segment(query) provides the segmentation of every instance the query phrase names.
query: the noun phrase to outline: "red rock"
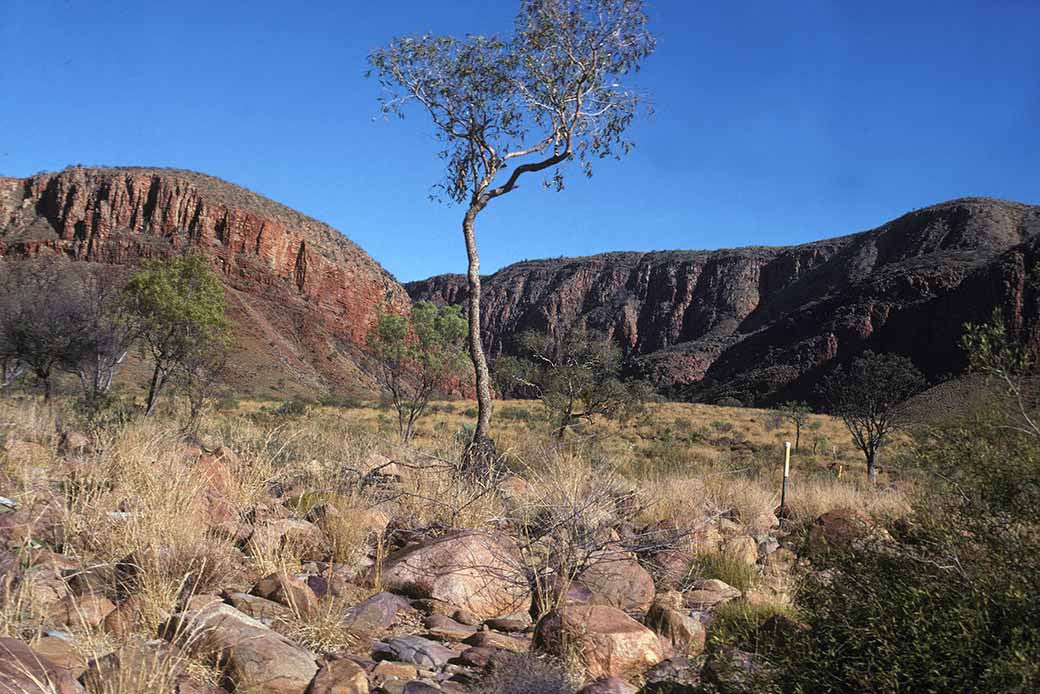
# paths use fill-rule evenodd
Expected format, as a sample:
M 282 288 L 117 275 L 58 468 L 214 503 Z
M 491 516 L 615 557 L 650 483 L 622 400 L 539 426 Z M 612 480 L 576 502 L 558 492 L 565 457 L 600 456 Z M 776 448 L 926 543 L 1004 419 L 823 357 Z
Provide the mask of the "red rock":
M 203 174 L 165 169 L 76 167 L 23 179 L 0 178 L 0 255 L 8 259 L 56 252 L 78 260 L 122 264 L 164 256 L 190 246 L 204 251 L 231 291 L 236 337 L 252 346 L 249 361 L 230 364 L 231 377 L 239 386 L 251 386 L 258 370 L 296 381 L 303 388 L 322 381 L 342 386 L 373 385 L 358 366 L 368 330 L 381 306 L 388 303 L 392 311 L 406 311 L 410 303 L 402 287 L 363 251 L 332 228 L 242 188 Z M 328 343 L 333 337 L 346 340 L 353 348 L 335 359 L 328 359 Z M 30 227 L 39 233 L 23 234 Z
M 329 662 L 322 667 L 311 684 L 308 694 L 368 694 L 369 690 L 368 678 L 363 669 L 356 664 L 346 659 L 337 659 Z
M 409 546 L 391 555 L 384 561 L 379 577 L 385 588 L 418 598 L 428 598 L 469 610 L 479 618 L 505 617 L 529 610 L 531 595 L 517 548 L 508 538 L 470 531 L 463 531 Z
M 559 657 L 577 657 L 589 678 L 622 676 L 645 671 L 665 658 L 665 653 L 656 634 L 618 609 L 601 605 L 563 607 L 548 614 L 537 624 L 534 642 L 535 648 Z
M 285 606 L 297 613 L 303 615 L 312 615 L 317 613 L 318 607 L 318 598 L 306 583 L 284 572 L 276 572 L 263 578 L 254 586 L 252 593 L 258 596 Z
M 613 338 L 659 386 L 696 386 L 711 370 L 710 387 L 683 391 L 711 398 L 734 392 L 773 393 L 836 358 L 860 353 L 869 339 L 891 351 L 908 355 L 931 375 L 961 370 L 963 357 L 954 350 L 963 324 L 1003 307 L 1008 324 L 1036 347 L 1040 342 L 1039 307 L 1027 298 L 1028 274 L 1040 258 L 1040 207 L 984 198 L 967 198 L 916 210 L 871 231 L 791 247 L 730 249 L 715 251 L 614 252 L 590 257 L 524 261 L 499 270 L 482 283 L 482 332 L 487 350 L 494 355 L 510 348 L 519 331 L 537 328 L 560 336 L 572 322 L 581 321 Z M 465 275 L 443 275 L 405 285 L 413 299 L 463 305 L 467 295 Z
M 0 694 L 78 694 L 84 691 L 83 687 L 72 677 L 69 671 L 57 666 L 46 658 L 36 654 L 25 643 L 13 639 L 0 637 Z

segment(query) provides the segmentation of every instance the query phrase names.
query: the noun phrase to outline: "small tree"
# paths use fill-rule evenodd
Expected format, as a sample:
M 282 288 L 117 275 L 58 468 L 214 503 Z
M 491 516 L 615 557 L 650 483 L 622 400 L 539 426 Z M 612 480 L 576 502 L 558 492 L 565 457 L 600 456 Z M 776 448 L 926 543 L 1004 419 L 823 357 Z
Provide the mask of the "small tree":
M 176 390 L 187 399 L 188 409 L 187 418 L 183 427 L 185 433 L 190 436 L 196 436 L 203 415 L 213 404 L 214 400 L 224 382 L 229 354 L 228 344 L 216 342 L 207 350 L 193 352 L 176 367 L 173 374 Z
M 65 366 L 79 377 L 86 401 L 95 404 L 109 392 L 113 381 L 140 332 L 140 324 L 126 306 L 124 294 L 128 278 L 127 273 L 118 268 L 108 267 L 83 268 L 79 275 L 79 282 L 82 299 L 82 318 L 85 338 L 78 352 L 67 356 Z
M 592 422 L 595 417 L 622 419 L 638 411 L 649 394 L 647 385 L 639 380 L 623 381 L 620 376 L 622 361 L 620 349 L 603 335 L 579 325 L 572 327 L 559 342 L 547 334 L 530 331 L 518 336 L 520 357 L 502 357 L 496 364 L 496 377 L 503 391 L 526 397 L 537 397 L 542 401 L 552 421 L 556 437 L 562 441 L 567 430 L 581 421 Z
M 1036 439 L 1040 439 L 1040 418 L 1036 415 L 1040 400 L 1036 364 L 1036 354 L 1028 348 L 1011 340 L 1004 326 L 1003 316 L 999 309 L 993 312 L 990 322 L 983 324 L 965 324 L 961 344 L 968 355 L 971 370 L 982 374 L 999 385 L 1006 392 L 1006 397 L 993 401 L 1004 410 L 1003 414 L 1012 429 Z
M 3 285 L 0 289 L 0 347 L 5 364 L 5 381 L 24 370 L 32 374 L 43 387 L 45 400 L 50 400 L 53 388 L 53 379 L 57 372 L 78 361 L 89 345 L 92 338 L 86 318 L 87 306 L 76 276 L 69 263 L 54 259 L 39 259 L 10 264 L 5 268 Z
M 469 457 L 477 460 L 493 460 L 494 446 L 489 434 L 492 405 L 490 376 L 481 339 L 481 286 L 475 224 L 477 216 L 493 200 L 515 190 L 523 174 L 555 170 L 545 184 L 561 191 L 563 184 L 561 165 L 576 157 L 590 176 L 592 160 L 623 155 L 631 146 L 623 137 L 636 113 L 640 98 L 621 84 L 655 48 L 641 0 L 522 0 L 512 38 L 472 36 L 463 39 L 431 35 L 397 38 L 390 45 L 371 54 L 369 60 L 387 94 L 382 100 L 384 112 L 402 115 L 407 104 L 416 103 L 431 117 L 444 148 L 439 155 L 448 162 L 442 188 L 453 201 L 466 206 L 462 227 L 468 261 L 468 290 L 469 350 L 475 372 L 478 415 Z
M 407 443 L 412 439 L 416 422 L 423 414 L 432 395 L 448 386 L 459 378 L 465 359 L 464 341 L 467 329 L 465 320 L 456 306 L 445 306 L 438 308 L 430 302 L 418 302 L 408 316 L 381 313 L 368 338 L 368 346 L 377 364 L 379 381 L 389 394 L 398 416 L 399 435 L 403 443 Z
M 797 401 L 790 401 L 784 403 L 779 406 L 778 411 L 779 415 L 794 425 L 796 429 L 796 433 L 794 449 L 797 453 L 800 448 L 800 437 L 802 428 L 808 424 L 811 413 L 811 410 L 806 403 Z
M 822 392 L 831 412 L 841 418 L 849 430 L 856 445 L 863 453 L 866 459 L 868 480 L 876 483 L 876 463 L 879 452 L 893 431 L 905 422 L 906 409 L 905 404 L 908 399 L 922 390 L 926 384 L 924 377 L 908 358 L 893 354 L 877 354 L 867 350 L 847 367 L 839 366 L 822 383 Z
M 127 307 L 140 322 L 143 351 L 152 359 L 154 366 L 146 402 L 146 416 L 153 413 L 159 397 L 176 369 L 205 358 L 208 353 L 226 349 L 229 339 L 224 291 L 219 279 L 201 255 L 189 255 L 161 263 L 151 263 L 132 275 L 126 289 Z

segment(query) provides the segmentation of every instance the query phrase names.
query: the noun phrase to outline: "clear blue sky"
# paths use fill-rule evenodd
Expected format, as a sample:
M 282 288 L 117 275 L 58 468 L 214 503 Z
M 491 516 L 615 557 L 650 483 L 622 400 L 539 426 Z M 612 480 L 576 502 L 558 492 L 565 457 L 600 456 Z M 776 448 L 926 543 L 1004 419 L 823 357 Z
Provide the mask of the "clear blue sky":
M 638 82 L 653 98 L 657 114 L 634 129 L 638 149 L 623 163 L 605 162 L 590 182 L 574 174 L 565 193 L 546 192 L 534 181 L 495 203 L 481 218 L 478 229 L 485 272 L 522 259 L 608 251 L 790 244 L 870 228 L 908 210 L 959 196 L 983 195 L 1040 203 L 1040 4 L 1037 0 L 957 2 L 814 2 L 653 0 L 648 4 L 659 45 Z M 137 2 L 109 0 L 0 0 L 0 174 L 21 176 L 74 164 L 159 165 L 200 170 L 239 183 L 336 226 L 404 281 L 465 268 L 459 208 L 430 202 L 427 196 L 441 172 L 431 129 L 420 113 L 402 122 L 377 118 L 377 84 L 363 78 L 367 54 L 395 35 L 428 31 L 457 34 L 508 31 L 516 4 L 511 0 L 393 0 L 385 2 Z

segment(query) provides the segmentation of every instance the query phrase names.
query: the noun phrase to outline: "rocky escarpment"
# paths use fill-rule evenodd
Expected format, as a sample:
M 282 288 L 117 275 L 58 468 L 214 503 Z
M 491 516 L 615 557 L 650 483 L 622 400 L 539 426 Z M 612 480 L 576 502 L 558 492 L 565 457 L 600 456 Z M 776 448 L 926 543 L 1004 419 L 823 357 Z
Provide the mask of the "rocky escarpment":
M 386 303 L 404 311 L 409 302 L 403 288 L 369 256 L 335 229 L 250 191 L 212 177 L 189 171 L 140 168 L 73 168 L 23 179 L 0 178 L 0 256 L 11 259 L 54 253 L 83 261 L 123 264 L 170 255 L 190 246 L 204 251 L 224 278 L 232 302 L 238 352 L 232 369 L 238 385 L 247 389 L 277 393 L 366 387 L 370 381 L 358 367 L 365 335 L 379 306 Z
M 906 353 L 933 378 L 964 367 L 956 342 L 965 321 L 986 319 L 994 308 L 1001 308 L 1021 337 L 1038 340 L 1037 295 L 1029 278 L 1040 252 L 1040 207 L 972 197 L 915 211 L 870 231 L 792 247 L 606 254 L 583 258 L 530 261 L 509 266 L 485 279 L 482 317 L 487 347 L 492 355 L 511 351 L 514 335 L 529 328 L 559 334 L 577 320 L 606 333 L 622 347 L 634 366 L 664 388 L 699 398 L 717 398 L 727 395 L 758 401 L 809 394 L 820 374 L 833 362 L 869 348 Z M 461 304 L 466 294 L 464 277 L 449 274 L 406 285 L 412 298 Z

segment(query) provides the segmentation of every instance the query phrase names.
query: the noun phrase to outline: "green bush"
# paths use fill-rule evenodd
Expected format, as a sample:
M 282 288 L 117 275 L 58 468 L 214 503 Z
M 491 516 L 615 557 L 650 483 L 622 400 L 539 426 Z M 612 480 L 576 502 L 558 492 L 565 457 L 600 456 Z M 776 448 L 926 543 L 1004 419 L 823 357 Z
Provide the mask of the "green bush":
M 1012 435 L 1003 425 L 979 423 L 939 433 L 916 455 L 924 474 L 932 473 L 912 516 L 904 522 L 899 542 L 828 557 L 826 580 L 807 580 L 796 598 L 809 629 L 759 645 L 759 650 L 774 666 L 771 687 L 783 692 L 1037 692 L 1040 688 L 1040 528 L 1036 511 L 1040 502 L 1040 445 L 1029 437 Z
M 755 586 L 758 579 L 757 569 L 738 557 L 726 552 L 698 554 L 694 556 L 687 574 L 687 583 L 692 583 L 698 580 L 707 579 L 718 579 L 744 592 Z
M 524 408 L 516 406 L 507 406 L 500 409 L 497 414 L 501 419 L 517 421 L 528 421 L 534 419 L 535 417 L 530 411 Z
M 773 603 L 750 603 L 744 600 L 733 600 L 722 605 L 714 610 L 708 634 L 709 645 L 713 647 L 730 645 L 751 651 L 757 650 L 761 641 L 775 639 L 778 633 L 788 637 L 799 625 L 796 612 L 793 608 Z

